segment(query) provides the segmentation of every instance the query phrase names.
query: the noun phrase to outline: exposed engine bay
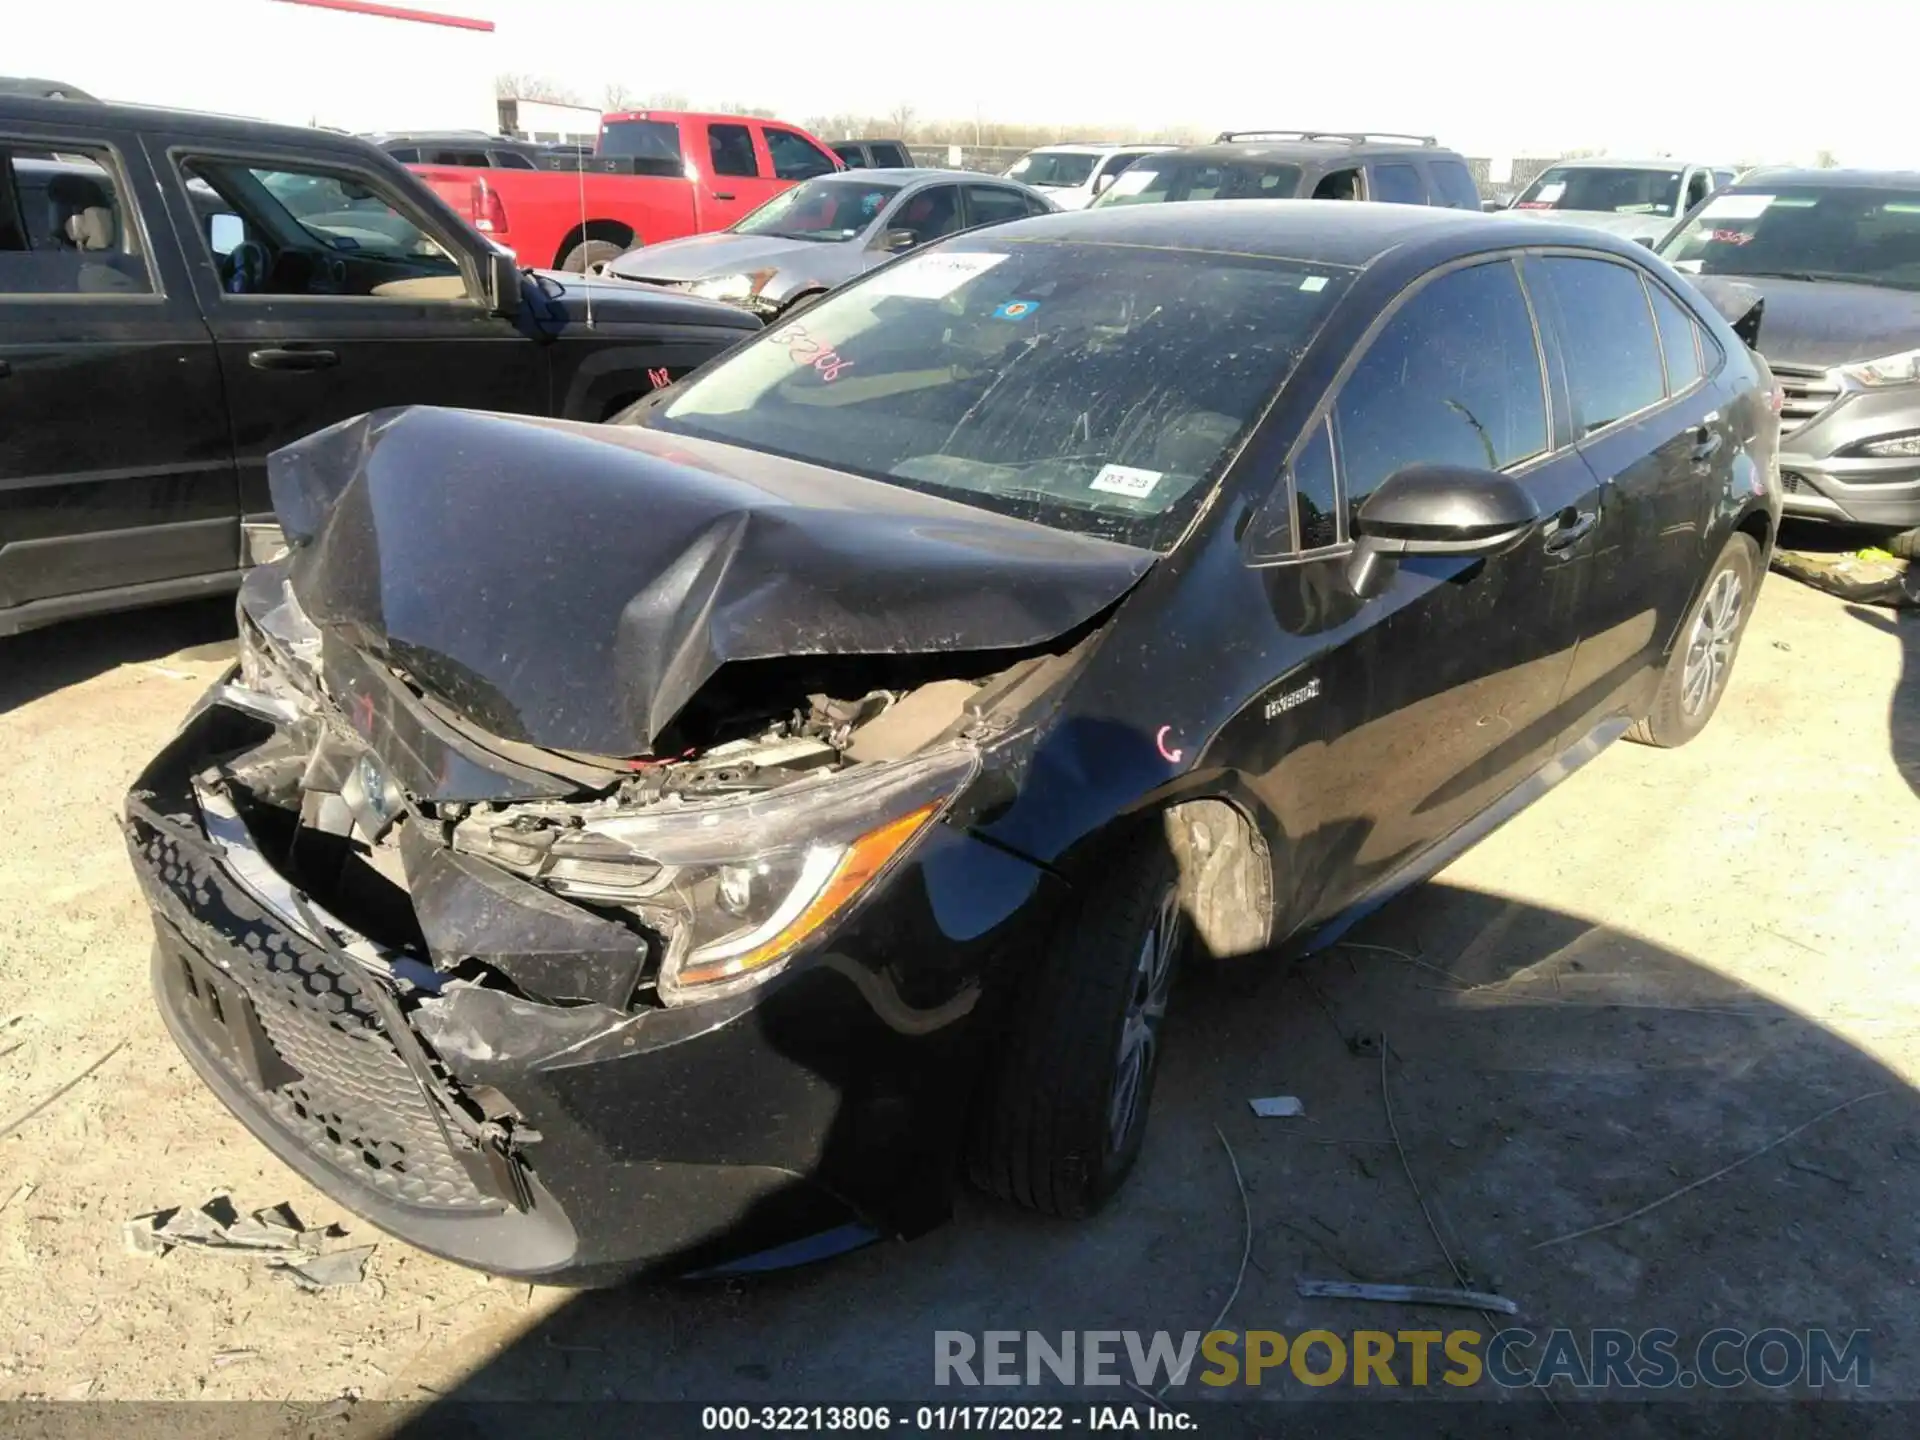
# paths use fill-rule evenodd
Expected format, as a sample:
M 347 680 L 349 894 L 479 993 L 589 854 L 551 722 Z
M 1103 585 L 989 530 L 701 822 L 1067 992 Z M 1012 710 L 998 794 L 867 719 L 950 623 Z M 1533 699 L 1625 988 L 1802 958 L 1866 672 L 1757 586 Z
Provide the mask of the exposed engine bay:
M 711 997 L 762 980 L 936 820 L 979 767 L 981 744 L 1006 733 L 1073 667 L 1072 652 L 1028 654 L 971 678 L 919 679 L 935 665 L 965 674 L 987 667 L 978 655 L 904 657 L 890 668 L 920 682 L 841 696 L 813 692 L 756 715 L 735 698 L 707 744 L 690 741 L 671 757 L 608 757 L 549 751 L 485 736 L 408 683 L 404 670 L 351 649 L 307 620 L 282 569 L 264 566 L 250 577 L 240 599 L 241 673 L 213 698 L 270 724 L 271 732 L 218 766 L 218 783 L 270 865 L 346 925 L 388 950 L 421 958 L 443 977 L 509 987 L 534 1002 L 632 1007 Z M 490 779 L 492 799 L 448 797 L 463 769 Z M 884 674 L 895 657 L 877 657 L 869 673 Z

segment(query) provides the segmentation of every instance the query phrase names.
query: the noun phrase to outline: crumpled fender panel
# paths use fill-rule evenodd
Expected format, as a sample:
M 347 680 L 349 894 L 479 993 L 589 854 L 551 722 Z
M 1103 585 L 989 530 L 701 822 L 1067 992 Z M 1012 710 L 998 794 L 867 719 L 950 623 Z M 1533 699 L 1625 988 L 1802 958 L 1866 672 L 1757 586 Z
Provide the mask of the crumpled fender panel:
M 380 411 L 326 429 L 273 455 L 269 469 L 274 504 L 294 549 L 288 568 L 294 591 L 312 621 L 405 670 L 415 682 L 495 735 L 548 748 L 607 755 L 647 753 L 676 715 L 724 664 L 792 656 L 856 656 L 1018 650 L 1060 637 L 1120 598 L 1155 561 L 1152 553 L 1028 523 L 879 481 L 649 430 L 426 408 Z

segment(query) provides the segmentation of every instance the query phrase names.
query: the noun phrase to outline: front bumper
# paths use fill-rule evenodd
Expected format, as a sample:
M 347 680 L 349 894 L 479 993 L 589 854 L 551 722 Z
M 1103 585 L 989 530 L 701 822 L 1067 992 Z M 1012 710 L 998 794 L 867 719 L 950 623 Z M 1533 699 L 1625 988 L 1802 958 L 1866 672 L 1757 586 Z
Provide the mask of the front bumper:
M 216 701 L 201 708 L 134 785 L 125 823 L 135 869 L 155 916 L 154 992 L 167 1026 L 188 1061 L 234 1114 L 282 1159 L 319 1189 L 401 1239 L 457 1262 L 501 1274 L 572 1284 L 610 1283 L 641 1272 L 679 1273 L 775 1258 L 802 1259 L 881 1234 L 913 1235 L 948 1213 L 966 1097 L 979 1049 L 978 1001 L 1010 931 L 1021 931 L 1044 887 L 1039 870 L 944 826 L 821 947 L 757 990 L 686 1008 L 621 1011 L 602 1004 L 551 1005 L 389 952 L 328 916 L 264 866 L 264 856 L 196 796 L 195 779 L 215 758 L 249 748 L 270 733 L 264 722 Z M 512 1141 L 488 1145 L 488 1117 L 505 1112 Z M 511 904 L 519 884 L 507 876 L 495 895 Z
M 1877 390 L 1862 389 L 1787 367 L 1775 368 L 1793 400 L 1797 384 L 1814 403 L 1828 402 L 1782 438 L 1779 465 L 1785 515 L 1901 530 L 1920 526 L 1920 457 L 1874 457 L 1860 453 L 1863 446 L 1875 440 L 1920 431 L 1920 386 L 1906 385 Z

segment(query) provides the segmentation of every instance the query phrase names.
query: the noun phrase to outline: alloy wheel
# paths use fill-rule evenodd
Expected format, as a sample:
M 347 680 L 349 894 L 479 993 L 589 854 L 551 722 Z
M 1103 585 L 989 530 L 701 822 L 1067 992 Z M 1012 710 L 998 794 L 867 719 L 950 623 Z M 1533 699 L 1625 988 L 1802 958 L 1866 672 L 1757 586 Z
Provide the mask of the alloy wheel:
M 1744 589 L 1739 573 L 1730 567 L 1716 573 L 1689 632 L 1680 696 L 1683 712 L 1689 716 L 1699 715 L 1723 685 L 1730 667 L 1742 615 Z
M 1170 886 L 1157 905 L 1134 961 L 1131 986 L 1119 1044 L 1109 1115 L 1109 1152 L 1122 1153 L 1140 1120 L 1157 1050 L 1184 922 L 1176 889 Z

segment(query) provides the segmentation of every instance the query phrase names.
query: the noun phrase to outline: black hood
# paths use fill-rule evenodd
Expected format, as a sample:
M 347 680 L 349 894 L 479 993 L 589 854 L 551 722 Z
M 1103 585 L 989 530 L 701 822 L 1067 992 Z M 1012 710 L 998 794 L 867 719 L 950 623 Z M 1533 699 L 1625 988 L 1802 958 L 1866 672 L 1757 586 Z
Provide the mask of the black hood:
M 738 331 L 744 336 L 763 327 L 759 318 L 737 306 L 672 290 L 615 279 L 603 279 L 570 272 L 538 271 L 529 273 L 529 291 L 538 293 L 530 302 L 536 306 L 543 327 L 548 331 L 586 325 L 591 301 L 591 317 L 596 327 L 634 324 L 698 326 Z
M 1700 279 L 1725 279 L 1758 292 L 1765 301 L 1758 349 L 1770 363 L 1823 370 L 1844 363 L 1868 360 L 1920 347 L 1920 293 L 1889 288 L 1829 281 L 1809 282 L 1766 277 L 1728 275 Z
M 801 656 L 924 655 L 939 651 L 1020 651 L 1070 632 L 1121 597 L 1154 562 L 1153 553 L 1033 524 L 874 480 L 649 430 L 426 408 L 382 411 L 331 427 L 275 453 L 268 462 L 273 502 L 294 549 L 288 567 L 293 591 L 314 624 L 405 672 L 414 684 L 496 736 L 556 750 L 615 756 L 651 753 L 661 732 L 723 665 Z

